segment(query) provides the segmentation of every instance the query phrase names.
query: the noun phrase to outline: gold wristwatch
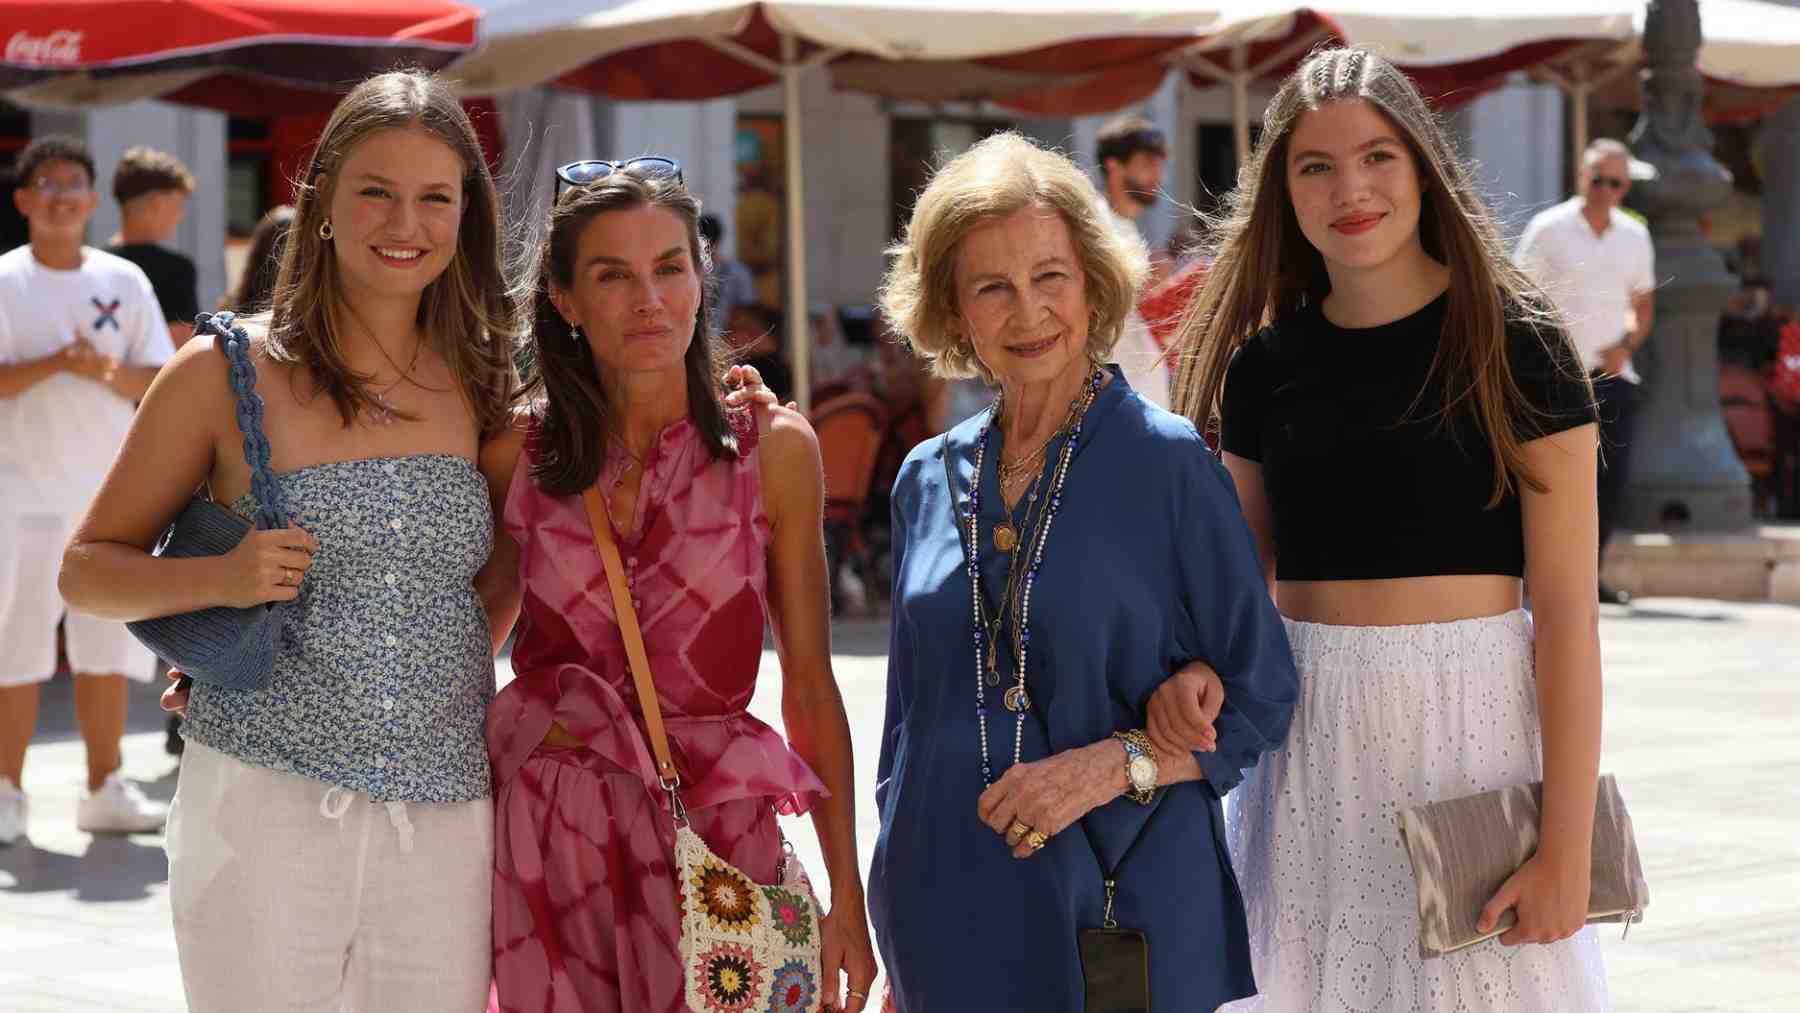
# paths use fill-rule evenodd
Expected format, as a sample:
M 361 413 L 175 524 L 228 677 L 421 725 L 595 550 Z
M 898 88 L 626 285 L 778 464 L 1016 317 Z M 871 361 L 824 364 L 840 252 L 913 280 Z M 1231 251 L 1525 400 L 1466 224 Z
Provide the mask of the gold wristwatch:
M 1129 786 L 1126 795 L 1138 804 L 1147 805 L 1152 802 L 1158 781 L 1158 766 L 1154 747 L 1145 732 L 1134 729 L 1113 734 L 1123 744 L 1126 754 L 1126 770 Z

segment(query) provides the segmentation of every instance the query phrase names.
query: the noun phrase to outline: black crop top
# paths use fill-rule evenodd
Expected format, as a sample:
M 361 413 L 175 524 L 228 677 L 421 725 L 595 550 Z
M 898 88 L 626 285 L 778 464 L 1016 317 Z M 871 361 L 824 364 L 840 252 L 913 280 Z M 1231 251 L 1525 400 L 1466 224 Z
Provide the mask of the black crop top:
M 1446 316 L 1447 296 L 1400 320 L 1373 328 L 1347 329 L 1331 324 L 1315 304 L 1284 316 L 1242 345 L 1231 362 L 1221 401 L 1223 450 L 1260 463 L 1273 522 L 1278 580 L 1380 579 L 1453 574 L 1524 575 L 1524 546 L 1520 503 L 1516 491 L 1488 510 L 1495 459 L 1466 401 L 1448 427 L 1443 424 L 1444 384 L 1420 398 Z M 1516 321 L 1508 326 L 1509 356 L 1515 382 L 1544 415 L 1515 421 L 1525 438 L 1553 434 L 1597 419 L 1573 351 L 1561 339 L 1546 344 L 1532 325 Z

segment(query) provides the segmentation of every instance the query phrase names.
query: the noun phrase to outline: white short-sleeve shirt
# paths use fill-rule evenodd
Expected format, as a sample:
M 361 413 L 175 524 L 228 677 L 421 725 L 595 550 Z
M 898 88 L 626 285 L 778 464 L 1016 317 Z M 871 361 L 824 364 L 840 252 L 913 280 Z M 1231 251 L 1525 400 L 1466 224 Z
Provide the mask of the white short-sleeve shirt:
M 1589 371 L 1600 368 L 1602 350 L 1617 344 L 1625 335 L 1632 296 L 1655 288 L 1653 243 L 1645 225 L 1621 211 L 1613 208 L 1608 228 L 1598 235 L 1584 217 L 1582 199 L 1578 196 L 1537 214 L 1528 225 L 1514 253 L 1514 262 L 1542 286 L 1564 315 L 1575 345 Z M 1621 378 L 1638 383 L 1639 376 L 1628 366 Z
M 1158 407 L 1167 409 L 1171 402 L 1171 368 L 1147 323 L 1134 307 L 1124 321 L 1121 335 L 1113 351 L 1113 359 L 1117 362 L 1133 390 Z M 1103 202 L 1101 206 L 1110 218 L 1114 227 L 1120 234 L 1142 240 L 1136 222 L 1119 215 Z
M 26 244 L 0 255 L 0 363 L 15 364 L 42 359 L 84 337 L 102 354 L 135 366 L 161 366 L 174 355 L 168 328 L 147 276 L 135 264 L 104 251 L 84 246 L 80 268 L 60 271 L 39 263 Z M 0 499 L 16 513 L 66 515 L 83 511 L 103 480 L 129 429 L 135 405 L 103 384 L 68 373 L 58 373 L 14 397 L 0 399 Z

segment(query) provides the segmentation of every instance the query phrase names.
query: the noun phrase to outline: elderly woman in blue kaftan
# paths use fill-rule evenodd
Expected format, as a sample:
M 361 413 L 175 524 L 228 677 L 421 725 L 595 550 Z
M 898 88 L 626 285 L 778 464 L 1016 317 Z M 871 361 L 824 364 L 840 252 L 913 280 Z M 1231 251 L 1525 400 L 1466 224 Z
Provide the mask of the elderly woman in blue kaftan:
M 1297 675 L 1229 478 L 1189 422 L 1148 404 L 1106 360 L 1145 270 L 1142 242 L 1113 231 L 1089 182 L 1071 162 L 1015 135 L 998 135 L 944 166 L 920 198 L 882 296 L 888 316 L 944 375 L 978 375 L 1001 389 L 995 405 L 910 453 L 893 491 L 893 619 L 886 717 L 877 778 L 881 828 L 870 875 L 870 909 L 899 1011 L 1002 1009 L 1079 1013 L 1088 999 L 1079 937 L 1106 922 L 1145 933 L 1153 1011 L 1205 1010 L 1253 992 L 1243 908 L 1223 839 L 1221 800 L 1258 756 L 1283 741 L 1295 698 Z M 1207 752 L 1158 747 L 1178 730 L 1145 725 L 1150 696 L 1173 677 L 1193 691 L 1182 720 L 1210 728 Z

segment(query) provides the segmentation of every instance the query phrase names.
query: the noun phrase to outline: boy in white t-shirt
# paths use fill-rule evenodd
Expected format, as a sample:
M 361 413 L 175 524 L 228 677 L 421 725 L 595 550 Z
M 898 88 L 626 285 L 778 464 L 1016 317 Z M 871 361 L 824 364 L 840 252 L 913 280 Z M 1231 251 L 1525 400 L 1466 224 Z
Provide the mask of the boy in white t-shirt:
M 88 781 L 78 809 L 77 826 L 89 832 L 145 832 L 160 829 L 167 812 L 119 775 L 130 679 L 143 682 L 152 678 L 152 657 L 122 625 L 68 612 L 55 586 L 63 545 L 101 483 L 129 428 L 135 404 L 173 350 L 166 323 L 146 275 L 129 261 L 83 245 L 86 227 L 97 206 L 93 160 L 81 141 L 47 136 L 30 144 L 19 156 L 15 204 L 28 223 L 30 244 L 0 255 L 0 514 L 0 534 L 12 543 L 0 552 L 0 844 L 9 843 L 25 830 L 26 800 L 21 788 L 25 756 L 35 725 L 41 686 L 56 669 L 56 626 L 62 619 L 75 685 L 77 718 L 87 749 Z

